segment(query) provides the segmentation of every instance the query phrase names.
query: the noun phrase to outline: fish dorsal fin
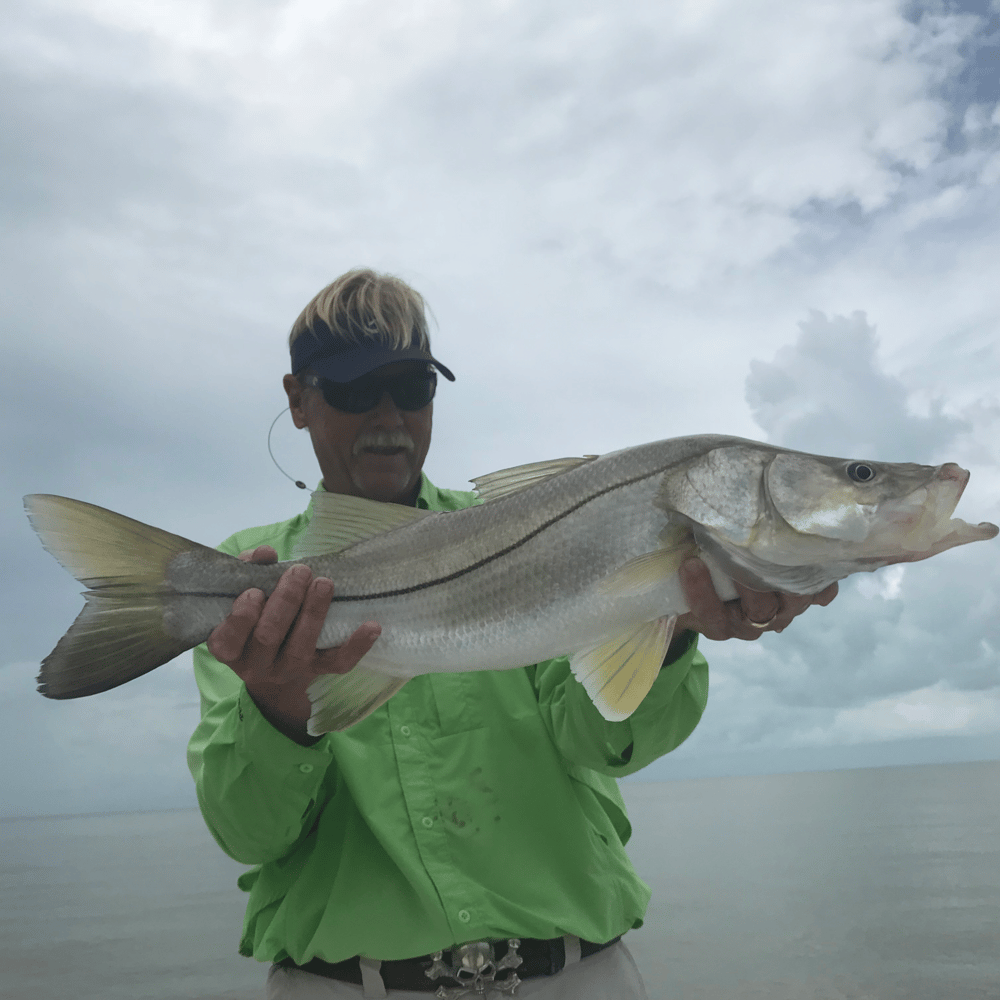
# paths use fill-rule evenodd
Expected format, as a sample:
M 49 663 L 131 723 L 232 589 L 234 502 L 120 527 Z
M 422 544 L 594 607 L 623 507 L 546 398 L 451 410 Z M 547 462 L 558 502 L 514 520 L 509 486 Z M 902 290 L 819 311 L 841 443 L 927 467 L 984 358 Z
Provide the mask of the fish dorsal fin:
M 594 454 L 581 457 L 570 457 L 543 461 L 505 469 L 481 476 L 471 480 L 480 499 L 484 502 L 495 500 L 520 491 L 547 479 L 600 457 Z
M 313 516 L 306 531 L 293 550 L 292 557 L 298 559 L 337 552 L 358 542 L 414 522 L 428 516 L 430 512 L 398 504 L 378 502 L 357 497 L 318 490 L 312 494 Z
M 581 650 L 571 656 L 570 664 L 575 677 L 584 686 L 601 715 L 608 721 L 622 721 L 632 714 L 648 692 L 658 675 L 671 640 L 678 615 L 669 615 L 620 632 L 599 644 Z

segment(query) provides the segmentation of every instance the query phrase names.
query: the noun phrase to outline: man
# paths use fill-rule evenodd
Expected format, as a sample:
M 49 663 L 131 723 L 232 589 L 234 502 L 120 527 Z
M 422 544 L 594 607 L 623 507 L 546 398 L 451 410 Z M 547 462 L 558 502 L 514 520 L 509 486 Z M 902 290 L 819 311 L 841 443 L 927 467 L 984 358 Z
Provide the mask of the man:
M 563 658 L 516 670 L 423 675 L 414 679 L 369 717 L 347 731 L 312 739 L 305 730 L 311 707 L 305 691 L 317 673 L 350 671 L 379 639 L 378 623 L 365 623 L 339 649 L 315 649 L 335 585 L 298 565 L 287 570 L 271 596 L 247 590 L 195 657 L 203 718 L 190 743 L 189 760 L 205 821 L 224 850 L 239 861 L 257 866 L 239 880 L 250 894 L 240 951 L 272 963 L 267 990 L 271 998 L 485 996 L 623 1000 L 647 996 L 621 935 L 642 922 L 649 895 L 622 849 L 631 829 L 614 779 L 637 770 L 683 742 L 700 719 L 707 699 L 707 667 L 695 637 L 756 639 L 764 630 L 781 630 L 811 603 L 829 604 L 836 586 L 813 599 L 740 590 L 740 601 L 721 603 L 702 564 L 692 559 L 681 571 L 691 611 L 681 617 L 659 676 L 638 710 L 626 722 L 609 723 L 600 716 Z M 293 421 L 310 434 L 326 491 L 436 510 L 455 510 L 475 503 L 474 494 L 437 489 L 421 471 L 430 444 L 436 372 L 454 378 L 431 354 L 422 298 L 399 279 L 357 270 L 342 276 L 318 294 L 297 319 L 290 336 L 293 373 L 283 378 Z M 260 563 L 288 558 L 311 517 L 311 507 L 290 521 L 238 533 L 219 548 Z

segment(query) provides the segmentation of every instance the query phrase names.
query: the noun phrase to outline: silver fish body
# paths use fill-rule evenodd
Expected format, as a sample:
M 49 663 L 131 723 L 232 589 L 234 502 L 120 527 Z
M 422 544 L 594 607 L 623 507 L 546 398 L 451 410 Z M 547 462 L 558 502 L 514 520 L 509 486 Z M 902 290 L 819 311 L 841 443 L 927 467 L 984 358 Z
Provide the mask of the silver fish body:
M 338 645 L 362 622 L 375 619 L 384 625 L 371 665 L 398 676 L 437 670 L 497 669 L 533 663 L 591 644 L 614 631 L 686 610 L 676 571 L 650 581 L 646 588 L 623 591 L 600 586 L 613 571 L 660 547 L 660 537 L 672 526 L 671 514 L 654 503 L 659 486 L 658 468 L 666 461 L 661 449 L 636 448 L 589 462 L 530 488 L 479 507 L 427 517 L 405 528 L 361 542 L 339 555 L 304 560 L 315 571 L 336 580 L 334 604 L 320 640 L 325 645 Z
M 335 582 L 335 596 L 319 645 L 339 645 L 365 620 L 379 621 L 383 633 L 359 667 L 347 675 L 319 678 L 310 692 L 314 705 L 313 732 L 346 727 L 364 716 L 413 676 L 429 672 L 512 668 L 569 653 L 576 674 L 607 718 L 627 718 L 654 679 L 677 616 L 687 610 L 677 571 L 684 558 L 696 554 L 708 563 L 721 598 L 735 598 L 733 579 L 760 590 L 815 593 L 851 573 L 929 557 L 950 547 L 996 536 L 995 525 L 971 525 L 949 518 L 969 478 L 956 464 L 933 467 L 824 458 L 731 437 L 700 436 L 665 440 L 589 459 L 567 459 L 502 471 L 475 481 L 486 503 L 466 510 L 434 514 L 332 494 L 316 493 L 314 518 L 297 559 Z M 49 550 L 91 588 L 84 612 L 44 664 L 40 680 L 50 696 L 69 697 L 101 690 L 137 675 L 123 660 L 138 643 L 85 654 L 100 611 L 119 611 L 128 585 L 144 595 L 147 618 L 156 617 L 162 650 L 149 640 L 139 653 L 158 662 L 202 641 L 227 614 L 236 595 L 253 585 L 269 592 L 287 565 L 250 565 L 120 517 L 138 538 L 143 528 L 176 541 L 160 544 L 157 567 L 146 572 L 106 558 L 113 543 L 96 539 L 82 547 L 72 513 L 87 506 L 91 536 L 111 512 L 59 498 L 25 498 L 34 524 Z

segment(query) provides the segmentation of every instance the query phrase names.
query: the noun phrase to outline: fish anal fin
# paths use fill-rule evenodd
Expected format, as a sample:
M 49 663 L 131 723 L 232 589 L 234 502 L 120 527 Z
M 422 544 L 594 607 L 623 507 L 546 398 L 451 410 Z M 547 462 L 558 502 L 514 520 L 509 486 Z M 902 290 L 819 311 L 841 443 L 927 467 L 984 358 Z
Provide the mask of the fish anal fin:
M 340 551 L 356 543 L 428 517 L 431 512 L 393 503 L 383 503 L 362 498 L 318 490 L 312 494 L 313 516 L 305 533 L 293 550 L 292 557 L 298 559 Z
M 607 721 L 623 721 L 633 713 L 648 692 L 659 673 L 672 637 L 678 615 L 668 615 L 621 632 L 603 642 L 579 651 L 571 656 L 571 668 L 576 678 L 585 688 L 601 714 Z
M 389 676 L 359 665 L 345 674 L 324 674 L 316 678 L 310 685 L 307 692 L 312 705 L 312 712 L 307 728 L 310 735 L 317 736 L 327 732 L 342 731 L 359 722 L 378 708 L 400 689 L 410 679 Z
M 528 488 L 547 479 L 592 461 L 599 456 L 589 455 L 580 457 L 570 457 L 538 462 L 496 471 L 471 480 L 481 501 L 486 502 L 499 499 Z

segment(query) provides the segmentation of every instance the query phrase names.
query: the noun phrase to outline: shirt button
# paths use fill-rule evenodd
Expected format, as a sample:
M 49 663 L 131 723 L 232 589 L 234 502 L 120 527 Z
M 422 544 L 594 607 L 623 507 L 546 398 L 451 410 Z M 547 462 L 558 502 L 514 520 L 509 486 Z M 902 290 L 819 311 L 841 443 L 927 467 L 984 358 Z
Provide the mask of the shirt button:
M 409 726 L 404 725 L 400 727 L 401 734 L 405 737 L 409 737 L 411 734 L 411 730 Z
M 433 827 L 433 820 L 430 816 L 426 816 L 422 818 L 422 823 L 424 827 L 429 828 Z
M 471 920 L 471 915 L 468 910 L 462 909 L 457 914 L 459 920 L 464 923 L 469 923 Z
M 314 765 L 307 763 L 301 763 L 299 767 L 300 772 L 304 774 L 310 774 L 314 769 Z

